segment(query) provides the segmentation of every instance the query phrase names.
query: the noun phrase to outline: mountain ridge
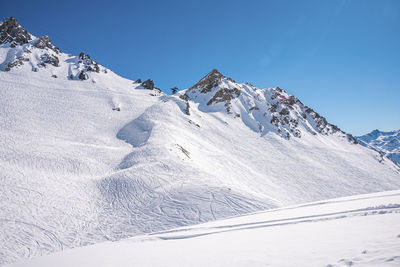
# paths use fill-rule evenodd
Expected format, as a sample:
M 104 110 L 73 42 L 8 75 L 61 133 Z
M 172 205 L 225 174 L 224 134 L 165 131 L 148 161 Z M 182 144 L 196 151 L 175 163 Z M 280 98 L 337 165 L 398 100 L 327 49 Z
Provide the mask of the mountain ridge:
M 223 103 L 224 109 L 210 109 L 220 111 L 225 109 L 226 113 L 231 114 L 236 117 L 240 117 L 247 113 L 252 113 L 245 121 L 253 130 L 258 131 L 265 135 L 265 131 L 271 128 L 269 124 L 275 125 L 274 130 L 284 138 L 296 137 L 301 138 L 302 132 L 308 132 L 314 135 L 318 133 L 327 135 L 336 133 L 346 137 L 349 142 L 357 145 L 357 140 L 350 134 L 346 133 L 335 125 L 328 123 L 326 119 L 309 107 L 303 104 L 299 99 L 294 96 L 289 94 L 279 87 L 273 88 L 259 89 L 250 84 L 241 84 L 237 83 L 232 79 L 221 74 L 217 69 L 213 69 L 197 83 L 190 88 L 182 92 L 181 98 L 185 100 L 190 100 L 199 104 L 199 108 L 206 110 L 211 106 L 221 106 Z M 238 106 L 236 102 L 242 102 L 242 107 Z M 232 107 L 232 102 L 235 102 Z
M 37 46 L 33 46 L 40 38 L 35 38 L 11 48 L 12 41 L 0 45 L 0 197 L 0 228 L 0 265 L 71 248 L 189 225 L 280 207 L 325 199 L 400 188 L 400 169 L 390 160 L 374 151 L 352 142 L 346 134 L 337 130 L 313 110 L 306 114 L 307 108 L 301 102 L 280 88 L 258 89 L 251 85 L 237 83 L 216 71 L 212 71 L 192 87 L 170 96 L 158 91 L 152 81 L 132 81 L 121 77 L 99 64 L 99 73 L 91 57 L 82 53 L 76 56 L 59 52 L 43 37 Z M 22 61 L 5 72 L 6 65 L 20 59 Z M 294 135 L 300 130 L 300 137 Z
M 400 130 L 395 130 L 386 132 L 375 129 L 369 133 L 361 136 L 356 137 L 360 144 L 371 149 L 376 151 L 389 158 L 395 162 L 400 166 Z

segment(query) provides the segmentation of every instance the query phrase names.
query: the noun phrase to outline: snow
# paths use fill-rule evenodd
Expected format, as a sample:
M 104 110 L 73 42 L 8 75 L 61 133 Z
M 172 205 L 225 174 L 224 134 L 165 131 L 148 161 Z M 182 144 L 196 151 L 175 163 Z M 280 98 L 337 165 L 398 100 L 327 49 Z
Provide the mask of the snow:
M 208 223 L 140 236 L 116 242 L 108 242 L 71 250 L 10 265 L 14 267 L 79 266 L 112 266 L 116 267 L 129 266 L 353 266 L 400 266 L 400 191 L 389 191 L 387 192 L 335 199 L 282 208 Z
M 369 148 L 379 152 L 384 155 L 396 162 L 400 164 L 400 130 L 394 131 L 386 132 L 375 130 L 370 133 L 362 136 L 357 137 L 357 139 L 360 143 L 362 145 Z
M 55 53 L 50 49 L 33 48 L 34 38 L 30 43 L 12 48 L 7 45 L 0 45 L 0 69 L 4 69 L 8 63 L 22 55 L 30 59 L 6 72 L 0 72 L 0 265 L 109 240 L 114 241 L 129 237 L 246 214 L 263 210 L 331 198 L 396 189 L 400 189 L 399 168 L 386 158 L 371 150 L 351 143 L 341 134 L 314 134 L 306 129 L 316 127 L 305 121 L 301 138 L 283 139 L 267 121 L 262 121 L 259 113 L 249 108 L 264 103 L 261 96 L 268 96 L 274 89 L 259 89 L 229 81 L 228 85 L 238 87 L 244 97 L 232 105 L 232 110 L 243 115 L 239 118 L 228 114 L 218 106 L 208 106 L 200 101 L 190 100 L 190 116 L 185 114 L 186 102 L 177 96 L 168 96 L 155 90 L 145 90 L 137 83 L 121 77 L 101 65 L 101 72 L 87 72 L 88 80 L 81 81 L 75 78 L 85 67 L 78 57 L 59 53 L 59 66 L 39 67 L 43 53 Z M 265 131 L 259 132 L 255 126 L 258 122 L 263 123 Z M 290 115 L 297 116 L 299 111 L 293 110 Z

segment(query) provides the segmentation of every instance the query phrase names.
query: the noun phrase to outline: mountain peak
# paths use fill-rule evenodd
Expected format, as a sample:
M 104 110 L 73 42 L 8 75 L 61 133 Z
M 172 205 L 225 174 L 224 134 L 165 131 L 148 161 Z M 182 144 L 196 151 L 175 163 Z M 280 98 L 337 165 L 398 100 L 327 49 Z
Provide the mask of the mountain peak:
M 14 17 L 8 17 L 10 18 L 4 20 L 0 25 L 0 44 L 11 43 L 18 44 L 22 45 L 28 43 L 32 38 L 31 34 L 22 27 Z
M 189 90 L 199 88 L 197 89 L 201 89 L 201 92 L 204 93 L 211 91 L 211 89 L 219 85 L 222 79 L 226 77 L 220 73 L 217 69 L 213 69 L 205 76 L 198 82 L 189 89 Z
M 224 75 L 222 75 L 217 69 L 213 69 L 203 78 L 210 77 L 224 77 Z

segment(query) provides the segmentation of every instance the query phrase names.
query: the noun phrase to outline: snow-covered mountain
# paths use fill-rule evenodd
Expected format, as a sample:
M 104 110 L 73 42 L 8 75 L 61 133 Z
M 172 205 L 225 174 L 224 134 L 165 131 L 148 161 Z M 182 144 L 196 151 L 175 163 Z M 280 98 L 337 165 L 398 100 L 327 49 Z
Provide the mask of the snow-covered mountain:
M 331 198 L 400 188 L 400 170 L 392 161 L 374 151 L 361 146 L 350 134 L 345 133 L 293 96 L 279 88 L 258 89 L 251 85 L 238 83 L 213 70 L 192 87 L 171 96 L 166 95 L 156 88 L 151 80 L 137 82 L 122 78 L 83 53 L 77 56 L 68 55 L 52 44 L 48 37 L 35 37 L 20 26 L 15 19 L 11 18 L 0 24 L 0 204 L 0 264 L 80 246 L 219 219 L 272 208 Z
M 181 99 L 190 100 L 198 104 L 199 110 L 205 112 L 222 112 L 231 115 L 236 118 L 241 118 L 242 122 L 252 130 L 259 133 L 263 136 L 271 132 L 275 133 L 287 139 L 294 137 L 301 138 L 302 134 L 323 135 L 334 135 L 341 138 L 346 139 L 351 143 L 357 144 L 356 140 L 351 134 L 347 134 L 340 130 L 337 126 L 330 124 L 314 110 L 306 106 L 298 99 L 294 96 L 287 93 L 281 88 L 275 88 L 259 89 L 249 84 L 239 84 L 231 79 L 224 76 L 215 69 L 214 69 L 196 84 L 181 95 Z
M 369 133 L 365 135 L 356 137 L 360 144 L 364 146 L 374 150 L 386 156 L 396 162 L 400 165 L 400 130 L 398 130 L 387 132 L 380 131 L 376 129 Z

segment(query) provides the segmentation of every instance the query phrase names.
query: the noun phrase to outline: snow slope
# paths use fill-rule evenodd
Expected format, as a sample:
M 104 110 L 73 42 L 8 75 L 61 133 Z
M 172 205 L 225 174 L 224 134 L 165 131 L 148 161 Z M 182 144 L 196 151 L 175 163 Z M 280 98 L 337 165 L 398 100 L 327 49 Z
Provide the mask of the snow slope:
M 324 199 L 400 188 L 400 170 L 393 162 L 373 151 L 357 144 L 352 136 L 329 124 L 325 119 L 279 88 L 259 89 L 249 85 L 236 83 L 214 70 L 193 87 L 170 97 L 157 90 L 147 90 L 142 84 L 122 78 L 85 55 L 73 56 L 63 53 L 45 37 L 35 37 L 27 32 L 14 20 L 1 24 L 0 67 L 0 102 L 0 265 L 71 248 L 189 225 L 269 209 Z M 208 88 L 204 94 L 202 88 Z
M 396 162 L 400 164 L 400 130 L 388 132 L 384 132 L 377 130 L 375 130 L 365 135 L 357 137 L 357 139 L 361 145 L 369 148 L 381 153 L 381 154 L 386 156 Z
M 208 223 L 140 236 L 116 242 L 107 242 L 54 254 L 50 256 L 41 257 L 9 266 L 43 267 L 48 266 L 94 266 L 98 267 L 112 266 L 116 267 L 129 266 L 333 266 L 400 266 L 400 191 L 389 191 L 382 193 L 370 194 L 311 203 L 272 210 Z

